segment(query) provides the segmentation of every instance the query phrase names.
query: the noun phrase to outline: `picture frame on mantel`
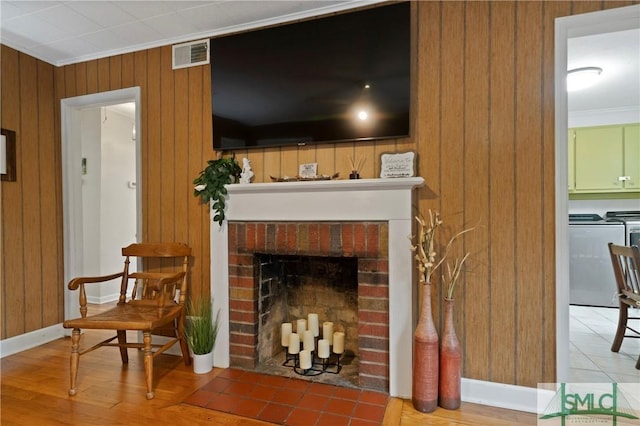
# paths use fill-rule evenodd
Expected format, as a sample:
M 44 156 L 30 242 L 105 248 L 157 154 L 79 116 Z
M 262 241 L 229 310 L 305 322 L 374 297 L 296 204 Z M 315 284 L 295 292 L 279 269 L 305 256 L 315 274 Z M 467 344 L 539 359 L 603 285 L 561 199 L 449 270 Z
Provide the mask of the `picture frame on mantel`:
M 416 173 L 416 160 L 417 156 L 414 151 L 407 151 L 409 152 L 397 153 L 382 153 L 380 159 L 381 169 L 380 174 L 380 178 L 397 178 L 414 177 Z
M 16 135 L 15 131 L 2 128 L 0 132 L 0 181 L 16 181 Z

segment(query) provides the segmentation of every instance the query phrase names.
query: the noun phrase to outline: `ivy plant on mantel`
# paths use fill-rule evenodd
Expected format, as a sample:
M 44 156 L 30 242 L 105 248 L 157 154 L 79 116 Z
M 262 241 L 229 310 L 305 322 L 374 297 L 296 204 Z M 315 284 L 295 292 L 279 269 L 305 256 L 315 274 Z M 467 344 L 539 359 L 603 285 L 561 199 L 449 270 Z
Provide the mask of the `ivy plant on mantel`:
M 209 160 L 207 166 L 193 182 L 194 186 L 194 196 L 200 196 L 203 203 L 208 203 L 213 200 L 212 208 L 215 212 L 213 220 L 218 222 L 221 226 L 225 218 L 225 196 L 228 194 L 225 185 L 237 182 L 242 170 L 236 160 L 234 152 L 230 157 L 223 157 L 220 152 L 215 160 Z

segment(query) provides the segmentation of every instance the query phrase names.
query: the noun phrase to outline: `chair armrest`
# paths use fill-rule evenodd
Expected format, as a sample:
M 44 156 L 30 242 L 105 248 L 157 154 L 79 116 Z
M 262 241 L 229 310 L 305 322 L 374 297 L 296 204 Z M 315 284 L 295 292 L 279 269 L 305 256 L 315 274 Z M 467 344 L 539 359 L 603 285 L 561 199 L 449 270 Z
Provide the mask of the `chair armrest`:
M 81 284 L 93 283 L 97 283 L 109 281 L 114 279 L 123 277 L 124 273 L 122 272 L 118 273 L 104 276 L 88 277 L 80 277 L 72 279 L 68 285 L 69 290 L 75 290 L 79 288 Z

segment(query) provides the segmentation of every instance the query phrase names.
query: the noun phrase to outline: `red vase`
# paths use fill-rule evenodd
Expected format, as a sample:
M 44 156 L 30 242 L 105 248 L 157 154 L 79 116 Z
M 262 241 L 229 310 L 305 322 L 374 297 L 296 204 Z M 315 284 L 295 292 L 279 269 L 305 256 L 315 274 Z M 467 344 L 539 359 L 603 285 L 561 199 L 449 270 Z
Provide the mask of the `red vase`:
M 414 336 L 413 371 L 412 401 L 415 409 L 428 414 L 436 409 L 438 401 L 438 374 L 439 364 L 438 357 L 439 353 L 438 342 L 438 335 L 433 321 L 431 305 L 431 288 L 430 283 L 422 284 L 422 301 L 420 311 L 419 321 Z
M 461 353 L 460 344 L 456 334 L 453 319 L 453 307 L 454 303 L 453 299 L 444 299 L 444 320 L 440 351 L 440 368 L 438 405 L 443 408 L 453 410 L 460 408 L 461 398 Z

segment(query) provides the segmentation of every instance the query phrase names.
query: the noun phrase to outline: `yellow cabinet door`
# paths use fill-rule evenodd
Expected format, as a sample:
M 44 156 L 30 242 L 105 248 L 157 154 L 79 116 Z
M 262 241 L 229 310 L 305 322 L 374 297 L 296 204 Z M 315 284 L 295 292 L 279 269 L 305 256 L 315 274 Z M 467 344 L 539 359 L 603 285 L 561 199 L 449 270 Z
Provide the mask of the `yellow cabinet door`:
M 623 127 L 624 135 L 624 182 L 623 186 L 627 190 L 637 191 L 640 190 L 640 125 L 629 125 Z
M 619 180 L 623 173 L 623 128 L 619 126 L 604 126 L 600 127 L 575 129 L 575 190 L 583 192 L 606 192 L 623 190 L 623 180 Z

